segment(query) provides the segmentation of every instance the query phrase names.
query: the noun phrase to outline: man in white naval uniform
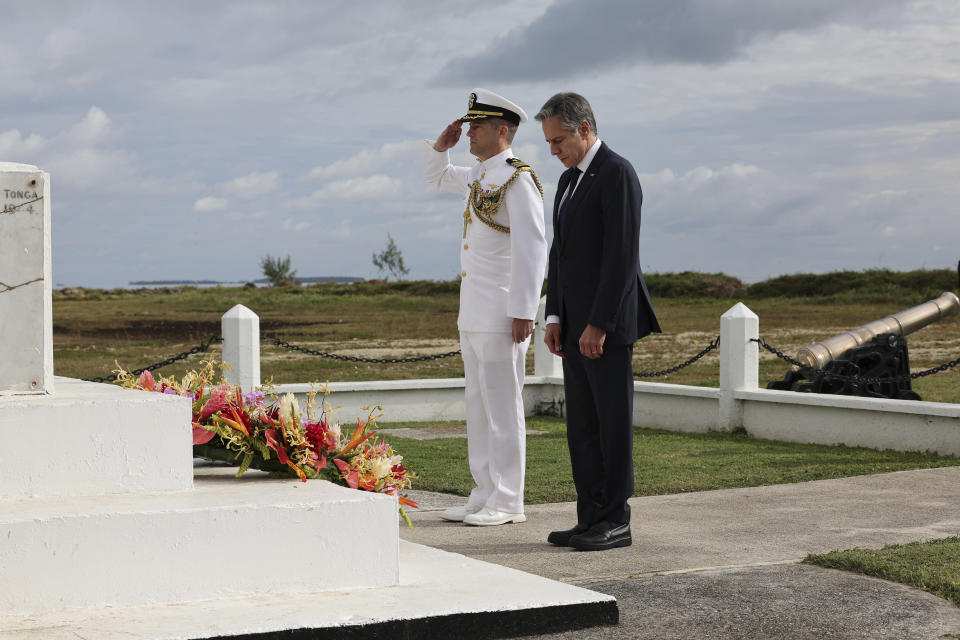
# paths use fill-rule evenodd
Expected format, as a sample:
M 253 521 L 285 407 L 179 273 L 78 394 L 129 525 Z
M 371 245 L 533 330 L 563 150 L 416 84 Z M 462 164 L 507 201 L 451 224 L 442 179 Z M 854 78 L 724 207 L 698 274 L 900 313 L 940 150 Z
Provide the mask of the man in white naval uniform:
M 466 196 L 460 255 L 462 267 L 458 324 L 464 365 L 469 467 L 476 485 L 465 506 L 444 510 L 442 519 L 480 526 L 524 522 L 525 424 L 522 396 L 525 358 L 539 302 L 547 255 L 544 227 L 542 188 L 531 168 L 513 157 L 510 145 L 518 125 L 528 119 L 521 108 L 502 97 L 482 89 L 472 90 L 466 115 L 447 126 L 435 142 L 426 141 L 426 178 L 440 190 Z M 469 122 L 470 152 L 479 160 L 472 168 L 451 165 L 447 151 L 458 143 L 463 123 Z

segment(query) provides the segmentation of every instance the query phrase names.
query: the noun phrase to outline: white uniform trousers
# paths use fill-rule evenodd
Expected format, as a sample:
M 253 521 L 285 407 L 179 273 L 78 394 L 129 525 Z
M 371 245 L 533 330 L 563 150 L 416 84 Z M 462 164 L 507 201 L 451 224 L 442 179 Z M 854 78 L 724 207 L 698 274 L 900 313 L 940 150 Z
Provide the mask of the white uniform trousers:
M 530 338 L 519 344 L 514 342 L 510 333 L 490 332 L 460 332 L 460 338 L 465 374 L 465 395 L 469 466 L 476 485 L 468 500 L 472 504 L 510 513 L 523 513 L 526 432 L 522 394 L 526 354 Z

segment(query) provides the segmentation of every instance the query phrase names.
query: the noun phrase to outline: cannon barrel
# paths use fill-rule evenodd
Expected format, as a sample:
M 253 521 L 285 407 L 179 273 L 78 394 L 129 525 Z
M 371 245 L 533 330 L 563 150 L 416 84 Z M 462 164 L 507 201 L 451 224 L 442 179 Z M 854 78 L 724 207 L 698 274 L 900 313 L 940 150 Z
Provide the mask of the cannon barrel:
M 820 342 L 809 345 L 800 349 L 796 359 L 805 366 L 821 369 L 830 361 L 841 358 L 850 349 L 858 346 L 881 334 L 889 333 L 904 336 L 912 333 L 925 326 L 957 313 L 960 308 L 960 300 L 953 292 L 945 292 L 935 299 L 876 321 L 871 322 L 861 327 L 839 334 Z

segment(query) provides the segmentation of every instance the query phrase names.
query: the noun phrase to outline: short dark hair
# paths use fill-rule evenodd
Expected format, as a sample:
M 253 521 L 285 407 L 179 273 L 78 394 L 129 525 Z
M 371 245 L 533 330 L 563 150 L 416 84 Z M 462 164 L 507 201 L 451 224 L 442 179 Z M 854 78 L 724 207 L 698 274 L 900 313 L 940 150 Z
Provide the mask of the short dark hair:
M 535 117 L 539 123 L 555 116 L 559 116 L 561 126 L 564 130 L 577 131 L 581 122 L 587 121 L 593 133 L 597 135 L 597 128 L 595 118 L 590 105 L 586 98 L 576 93 L 568 92 L 562 92 L 554 95 L 545 103 Z
M 505 119 L 494 117 L 490 117 L 485 119 L 493 128 L 498 128 L 505 125 L 508 129 L 508 133 L 506 137 L 507 144 L 511 144 L 518 129 L 518 125 L 511 122 Z

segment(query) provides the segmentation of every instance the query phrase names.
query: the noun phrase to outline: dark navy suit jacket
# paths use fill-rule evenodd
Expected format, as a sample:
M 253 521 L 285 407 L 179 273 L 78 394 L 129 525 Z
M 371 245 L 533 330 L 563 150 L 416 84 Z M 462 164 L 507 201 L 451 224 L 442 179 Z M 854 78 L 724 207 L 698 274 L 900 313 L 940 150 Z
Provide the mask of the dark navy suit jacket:
M 652 332 L 661 332 L 639 264 L 639 233 L 641 222 L 642 190 L 636 173 L 629 161 L 613 152 L 604 142 L 600 147 L 581 179 L 565 212 L 563 229 L 558 228 L 558 209 L 573 174 L 569 169 L 561 176 L 553 210 L 554 237 L 549 257 L 546 315 L 558 315 L 561 320 L 561 344 L 576 344 L 588 323 L 606 331 L 605 345 L 629 345 Z

